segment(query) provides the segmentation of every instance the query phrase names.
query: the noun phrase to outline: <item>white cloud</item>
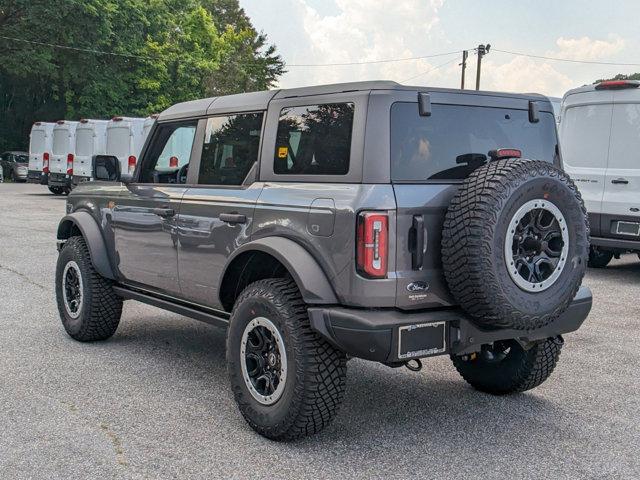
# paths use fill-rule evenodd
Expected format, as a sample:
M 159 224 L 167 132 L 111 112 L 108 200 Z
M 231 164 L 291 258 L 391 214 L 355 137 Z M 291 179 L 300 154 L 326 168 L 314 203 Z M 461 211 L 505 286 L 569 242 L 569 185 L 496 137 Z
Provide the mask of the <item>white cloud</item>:
M 556 42 L 558 49 L 550 54 L 562 58 L 566 58 L 574 60 L 594 60 L 607 59 L 623 50 L 625 46 L 625 40 L 618 35 L 610 34 L 608 40 L 592 40 L 589 36 L 584 36 L 580 38 L 566 38 L 562 37 L 558 38 Z
M 394 80 L 402 83 L 457 88 L 460 80 L 460 54 L 455 55 L 407 61 L 347 66 L 313 67 L 295 67 L 294 64 L 317 64 L 374 61 L 418 56 L 455 50 L 461 47 L 452 26 L 441 23 L 440 15 L 446 0 L 325 0 L 280 0 L 278 9 L 256 0 L 254 12 L 261 16 L 266 33 L 273 38 L 290 66 L 279 82 L 283 88 L 317 84 L 380 79 Z M 516 92 L 536 92 L 560 97 L 569 89 L 608 75 L 604 68 L 557 62 L 548 60 L 508 56 L 491 53 L 484 59 L 482 89 Z M 599 38 L 586 36 L 573 38 L 556 37 L 556 48 L 545 50 L 514 44 L 513 49 L 549 56 L 582 60 L 608 60 L 625 49 L 625 40 L 620 36 L 613 34 Z M 467 88 L 473 88 L 475 81 L 475 56 L 471 53 L 467 73 Z M 287 11 L 286 22 L 279 12 Z
M 567 90 L 576 86 L 574 81 L 566 75 L 558 71 L 549 63 L 524 57 L 516 57 L 510 61 L 499 65 L 487 60 L 483 61 L 483 70 L 482 89 L 511 92 L 522 92 L 539 93 L 552 96 L 562 96 Z
M 438 12 L 445 0 L 402 0 L 334 0 L 338 12 L 333 15 L 322 15 L 306 0 L 297 0 L 296 10 L 300 17 L 306 39 L 297 40 L 303 52 L 292 63 L 332 63 L 374 61 L 388 59 L 420 56 L 426 53 L 440 53 L 429 50 L 429 34 L 439 22 Z M 390 79 L 399 81 L 430 69 L 446 60 L 438 58 L 432 59 L 353 66 L 290 68 L 290 73 L 282 80 L 282 86 L 370 79 Z

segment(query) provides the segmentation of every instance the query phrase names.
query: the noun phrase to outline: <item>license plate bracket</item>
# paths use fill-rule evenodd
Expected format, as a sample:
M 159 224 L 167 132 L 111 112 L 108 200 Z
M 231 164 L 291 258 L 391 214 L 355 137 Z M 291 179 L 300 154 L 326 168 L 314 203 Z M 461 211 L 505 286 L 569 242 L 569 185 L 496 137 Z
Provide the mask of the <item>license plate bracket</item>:
M 622 221 L 618 221 L 616 225 L 616 233 L 619 234 L 627 235 L 640 236 L 640 223 Z
M 399 327 L 398 338 L 398 358 L 402 360 L 442 354 L 447 352 L 446 333 L 447 330 L 445 321 L 417 324 Z

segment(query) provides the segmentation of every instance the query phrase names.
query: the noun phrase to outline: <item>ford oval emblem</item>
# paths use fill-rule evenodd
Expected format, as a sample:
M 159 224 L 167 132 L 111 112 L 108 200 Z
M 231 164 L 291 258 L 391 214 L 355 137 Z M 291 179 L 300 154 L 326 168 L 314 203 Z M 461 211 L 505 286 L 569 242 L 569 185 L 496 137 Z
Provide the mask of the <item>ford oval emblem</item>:
M 428 290 L 429 286 L 429 284 L 423 281 L 417 281 L 411 283 L 406 286 L 406 289 L 410 292 L 419 292 Z

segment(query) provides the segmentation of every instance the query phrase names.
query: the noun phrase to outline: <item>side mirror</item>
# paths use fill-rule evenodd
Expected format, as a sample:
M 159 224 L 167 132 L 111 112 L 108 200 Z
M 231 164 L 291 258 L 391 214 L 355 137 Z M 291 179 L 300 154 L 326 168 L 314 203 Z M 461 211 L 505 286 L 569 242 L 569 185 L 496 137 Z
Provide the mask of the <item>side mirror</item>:
M 98 181 L 121 181 L 121 173 L 120 162 L 116 156 L 102 155 L 97 155 L 93 157 L 93 178 Z

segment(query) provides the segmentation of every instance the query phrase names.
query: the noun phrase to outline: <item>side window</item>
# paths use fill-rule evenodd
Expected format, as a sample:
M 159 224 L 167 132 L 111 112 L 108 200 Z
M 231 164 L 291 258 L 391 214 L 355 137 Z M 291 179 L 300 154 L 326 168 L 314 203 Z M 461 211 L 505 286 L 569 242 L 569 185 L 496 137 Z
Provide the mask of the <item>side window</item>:
M 258 160 L 258 156 L 263 118 L 263 113 L 250 113 L 209 118 L 207 122 L 201 159 L 198 183 L 206 185 L 242 185 L 249 172 Z
M 354 115 L 354 103 L 334 103 L 328 104 L 285 108 L 280 112 L 274 161 L 274 172 L 278 174 L 309 175 L 343 175 L 348 173 L 349 169 L 351 145 Z
M 143 169 L 141 173 L 141 183 L 186 183 L 189 162 L 197 125 L 197 121 L 190 121 L 170 124 L 164 124 L 158 127 L 143 161 Z

